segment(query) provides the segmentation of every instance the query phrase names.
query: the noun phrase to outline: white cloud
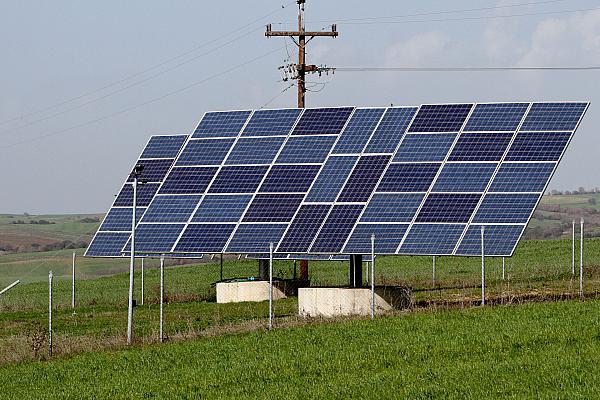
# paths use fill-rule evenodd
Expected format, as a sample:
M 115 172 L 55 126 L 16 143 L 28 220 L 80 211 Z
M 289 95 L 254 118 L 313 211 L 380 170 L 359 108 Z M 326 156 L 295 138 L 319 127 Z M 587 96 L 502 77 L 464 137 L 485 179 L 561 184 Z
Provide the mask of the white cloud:
M 385 52 L 385 64 L 389 66 L 423 66 L 427 63 L 431 63 L 437 61 L 447 59 L 448 53 L 453 44 L 452 40 L 446 34 L 436 31 L 432 31 L 415 35 L 405 41 L 397 43 L 387 48 Z

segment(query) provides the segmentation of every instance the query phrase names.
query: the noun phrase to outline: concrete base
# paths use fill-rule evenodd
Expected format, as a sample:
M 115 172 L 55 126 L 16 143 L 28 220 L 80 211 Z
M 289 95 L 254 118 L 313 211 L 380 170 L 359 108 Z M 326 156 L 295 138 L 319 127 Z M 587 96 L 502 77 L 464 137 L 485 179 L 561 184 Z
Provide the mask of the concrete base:
M 358 315 L 370 315 L 371 311 L 371 288 L 299 288 L 298 293 L 299 315 L 305 317 L 328 317 Z M 411 292 L 409 288 L 401 287 L 377 287 L 375 290 L 375 310 L 377 314 L 395 308 L 401 309 L 410 307 L 411 301 Z

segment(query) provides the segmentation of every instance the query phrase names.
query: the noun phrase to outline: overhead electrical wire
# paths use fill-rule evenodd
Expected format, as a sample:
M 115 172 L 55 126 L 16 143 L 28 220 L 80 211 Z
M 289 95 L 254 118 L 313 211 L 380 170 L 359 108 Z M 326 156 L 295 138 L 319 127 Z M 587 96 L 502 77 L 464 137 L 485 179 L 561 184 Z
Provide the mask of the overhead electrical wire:
M 600 66 L 535 66 L 513 67 L 509 66 L 501 67 L 488 67 L 482 66 L 484 67 L 333 67 L 329 69 L 336 72 L 483 72 L 506 71 L 581 71 L 600 70 Z
M 469 12 L 486 11 L 501 9 L 521 7 L 535 5 L 565 2 L 571 0 L 546 0 L 542 1 L 537 1 L 522 3 L 474 8 L 461 9 L 438 11 L 426 12 L 400 15 L 386 16 L 363 17 L 359 18 L 335 19 L 330 20 L 308 21 L 310 23 L 329 23 L 333 21 L 338 24 L 343 24 L 364 21 L 373 21 L 385 19 L 393 19 L 417 17 L 426 16 L 439 15 L 461 13 Z
M 259 22 L 272 15 L 277 13 L 297 2 L 293 0 L 282 5 L 276 9 L 236 29 L 209 41 L 203 43 L 156 64 L 137 72 L 128 75 L 120 79 L 108 83 L 100 87 L 68 99 L 56 103 L 38 110 L 33 111 L 14 117 L 0 121 L 0 126 L 19 120 L 25 119 L 31 116 L 43 113 L 82 99 L 103 91 L 114 86 L 124 83 L 132 79 L 169 64 L 212 44 L 216 43 L 223 39 L 239 32 Z M 234 42 L 230 41 L 219 46 L 218 49 Z M 246 35 L 262 28 L 260 27 L 244 34 Z
M 185 91 L 214 79 L 222 76 L 246 66 L 276 52 L 283 50 L 283 46 L 267 52 L 215 74 L 201 80 L 192 83 L 162 95 L 126 108 L 117 111 L 92 120 L 87 121 L 76 125 L 27 139 L 1 146 L 0 149 L 12 148 L 19 145 L 33 142 L 54 136 L 60 135 L 79 128 L 94 124 L 128 112 L 159 101 L 171 96 Z

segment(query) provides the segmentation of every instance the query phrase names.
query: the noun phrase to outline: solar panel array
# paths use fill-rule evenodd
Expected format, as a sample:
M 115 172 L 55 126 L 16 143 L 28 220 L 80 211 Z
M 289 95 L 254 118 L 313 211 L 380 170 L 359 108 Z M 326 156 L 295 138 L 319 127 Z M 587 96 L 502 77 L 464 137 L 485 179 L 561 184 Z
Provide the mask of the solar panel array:
M 278 254 L 331 255 L 340 254 L 370 254 L 372 233 L 376 235 L 376 254 L 443 255 L 480 255 L 480 226 L 485 225 L 485 254 L 492 256 L 511 255 L 588 105 L 581 102 L 527 103 L 434 104 L 417 107 L 360 108 L 353 107 L 213 112 L 205 114 L 194 133 L 189 137 L 136 228 L 136 251 L 150 253 L 266 253 L 272 241 Z M 163 165 L 156 162 L 151 171 L 162 171 Z M 127 244 L 116 252 L 128 252 Z

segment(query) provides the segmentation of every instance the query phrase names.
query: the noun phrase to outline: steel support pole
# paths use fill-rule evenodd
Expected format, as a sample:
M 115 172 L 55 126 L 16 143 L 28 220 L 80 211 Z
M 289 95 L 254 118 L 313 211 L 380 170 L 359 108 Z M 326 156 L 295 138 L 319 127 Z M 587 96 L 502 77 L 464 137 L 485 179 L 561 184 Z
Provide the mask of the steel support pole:
M 71 299 L 73 314 L 75 314 L 75 309 L 76 299 L 75 301 L 76 296 L 75 292 L 76 288 L 76 275 L 75 277 L 76 269 L 76 254 L 77 253 L 73 252 L 72 257 L 72 297 Z
M 572 222 L 572 275 L 575 276 L 575 247 L 576 233 L 575 231 L 576 227 L 576 223 L 574 219 Z
M 271 241 L 269 248 L 270 255 L 269 256 L 269 329 L 272 329 L 273 319 L 273 244 Z
M 502 257 L 502 280 L 505 280 L 505 257 Z
M 581 300 L 584 300 L 583 283 L 584 258 L 584 220 L 582 217 L 580 224 L 580 257 L 579 288 L 580 296 Z
M 373 233 L 371 236 L 371 318 L 373 319 L 375 315 L 375 236 Z
M 137 188 L 138 180 L 137 175 L 134 175 L 133 186 L 133 198 L 132 221 L 132 229 L 130 251 L 129 287 L 128 308 L 127 335 L 127 343 L 129 346 L 132 342 L 133 305 L 134 276 L 135 250 L 135 237 L 136 217 L 137 195 Z
M 223 281 L 223 253 L 221 253 L 220 256 L 220 281 Z
M 49 346 L 48 351 L 49 357 L 52 357 L 53 349 L 53 331 L 52 327 L 53 297 L 53 272 L 49 270 L 49 276 L 48 280 L 49 286 L 49 311 L 48 330 Z
M 159 341 L 162 343 L 164 340 L 164 315 L 163 311 L 164 297 L 164 255 L 161 255 L 160 260 L 160 306 L 159 329 Z
M 145 286 L 144 281 L 145 270 L 144 269 L 144 258 L 141 258 L 141 300 L 140 302 L 143 307 L 144 303 L 144 299 L 145 295 L 144 290 Z
M 484 245 L 484 234 L 485 230 L 484 226 L 481 226 L 481 305 L 484 306 L 485 304 L 485 266 Z
M 365 272 L 366 280 L 365 278 L 367 284 L 370 280 L 369 275 L 369 262 L 366 262 L 366 274 Z

